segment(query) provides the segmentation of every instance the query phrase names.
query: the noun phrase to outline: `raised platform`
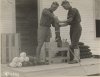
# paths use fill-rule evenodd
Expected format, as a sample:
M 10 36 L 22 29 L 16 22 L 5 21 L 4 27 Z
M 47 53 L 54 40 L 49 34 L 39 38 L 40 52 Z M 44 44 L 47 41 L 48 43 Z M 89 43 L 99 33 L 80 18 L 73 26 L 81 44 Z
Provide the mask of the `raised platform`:
M 2 71 L 6 71 L 8 69 L 10 71 L 17 72 L 23 75 L 21 77 L 24 75 L 26 77 L 41 76 L 47 76 L 45 77 L 50 76 L 83 76 L 95 74 L 99 74 L 100 72 L 100 59 L 88 58 L 90 59 L 82 59 L 80 64 L 69 64 L 65 63 L 55 64 L 48 65 L 34 66 L 28 67 L 14 68 L 7 67 L 7 65 L 2 65 Z

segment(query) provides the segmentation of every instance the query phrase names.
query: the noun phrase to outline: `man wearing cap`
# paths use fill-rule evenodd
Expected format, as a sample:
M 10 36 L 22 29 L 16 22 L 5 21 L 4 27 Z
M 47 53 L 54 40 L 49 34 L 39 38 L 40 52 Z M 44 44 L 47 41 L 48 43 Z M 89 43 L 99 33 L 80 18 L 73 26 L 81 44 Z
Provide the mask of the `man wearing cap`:
M 53 13 L 58 7 L 60 5 L 56 2 L 54 2 L 52 3 L 50 8 L 44 8 L 42 12 L 40 23 L 40 25 L 38 29 L 38 45 L 36 51 L 36 55 L 37 63 L 40 62 L 40 57 L 41 49 L 44 43 L 45 42 L 49 42 L 50 40 L 51 34 L 51 32 L 50 27 L 52 26 L 50 25 L 55 26 L 54 23 L 56 21 L 57 21 L 56 15 L 55 17 Z
M 58 21 L 60 22 L 59 24 L 61 25 L 61 27 L 65 26 L 70 25 L 70 33 L 71 47 L 70 48 L 72 52 L 72 55 L 74 55 L 73 58 L 75 59 L 72 59 L 69 63 L 71 64 L 80 62 L 80 52 L 78 44 L 81 34 L 82 28 L 80 23 L 81 21 L 81 17 L 79 12 L 78 9 L 74 8 L 72 8 L 72 7 L 68 1 L 66 0 L 62 2 L 61 6 L 66 10 L 68 10 L 68 12 L 67 21 Z M 64 24 L 61 24 L 60 23 L 62 23 Z

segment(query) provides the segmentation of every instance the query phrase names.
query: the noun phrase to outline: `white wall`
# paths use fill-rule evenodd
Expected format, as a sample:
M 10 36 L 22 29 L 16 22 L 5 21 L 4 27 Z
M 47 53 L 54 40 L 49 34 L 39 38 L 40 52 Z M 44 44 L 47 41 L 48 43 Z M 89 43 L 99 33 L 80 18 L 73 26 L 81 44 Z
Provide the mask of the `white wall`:
M 70 0 L 72 6 L 78 8 L 81 15 L 82 20 L 81 25 L 82 23 L 83 32 L 82 30 L 82 35 L 80 41 L 84 42 L 87 46 L 88 44 L 92 50 L 93 53 L 99 53 L 100 47 L 100 38 L 96 38 L 95 24 L 95 20 L 93 19 L 95 19 L 94 14 L 94 0 Z M 41 11 L 44 10 L 42 9 L 47 7 L 48 9 L 53 1 L 58 1 L 60 5 L 62 0 L 40 0 L 40 5 L 41 5 L 40 9 L 40 13 L 41 15 Z M 67 18 L 67 14 L 65 10 L 60 6 L 55 12 L 55 15 L 58 16 L 59 19 L 62 20 L 66 19 Z M 64 27 L 66 28 L 61 28 L 61 35 L 62 39 L 65 38 L 67 38 L 70 43 L 69 34 L 69 27 Z M 54 28 L 52 28 L 52 32 L 53 36 L 51 40 L 54 40 L 55 35 L 54 34 Z
M 0 16 L 1 25 L 0 26 L 0 33 L 15 33 L 16 32 L 16 28 L 15 17 L 15 0 L 0 0 L 1 3 L 0 8 L 1 15 Z
M 96 14 L 95 18 L 100 20 L 100 0 L 95 0 L 95 16 Z

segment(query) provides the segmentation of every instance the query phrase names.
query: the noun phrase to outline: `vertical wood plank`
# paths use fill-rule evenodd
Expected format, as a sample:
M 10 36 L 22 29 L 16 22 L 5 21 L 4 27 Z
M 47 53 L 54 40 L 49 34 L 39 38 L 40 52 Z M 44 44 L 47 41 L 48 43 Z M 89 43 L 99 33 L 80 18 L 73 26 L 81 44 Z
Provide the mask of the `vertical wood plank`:
M 9 48 L 8 46 L 9 52 L 8 50 L 9 58 L 9 62 L 13 61 L 12 60 L 12 55 L 13 57 L 12 50 L 12 45 L 13 39 L 12 38 L 12 34 L 8 34 L 9 40 Z
M 18 57 L 20 52 L 20 35 L 16 33 L 12 34 L 14 33 L 9 33 L 7 34 L 2 34 L 1 37 L 1 63 L 3 64 L 11 62 L 14 57 Z
M 6 63 L 6 34 L 1 34 L 1 63 L 4 64 Z
M 17 34 L 14 36 L 15 44 L 15 54 L 13 55 L 18 56 L 19 56 L 20 50 L 20 41 L 19 34 Z

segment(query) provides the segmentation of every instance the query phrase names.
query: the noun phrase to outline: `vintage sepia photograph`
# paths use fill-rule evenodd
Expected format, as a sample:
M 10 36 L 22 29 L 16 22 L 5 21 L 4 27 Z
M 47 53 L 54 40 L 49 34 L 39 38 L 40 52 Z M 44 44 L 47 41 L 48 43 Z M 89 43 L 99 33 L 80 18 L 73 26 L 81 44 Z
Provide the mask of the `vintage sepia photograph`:
M 1 62 L 1 77 L 57 77 L 78 76 L 100 76 L 100 0 L 0 0 L 0 50 L 1 58 L 0 56 Z

